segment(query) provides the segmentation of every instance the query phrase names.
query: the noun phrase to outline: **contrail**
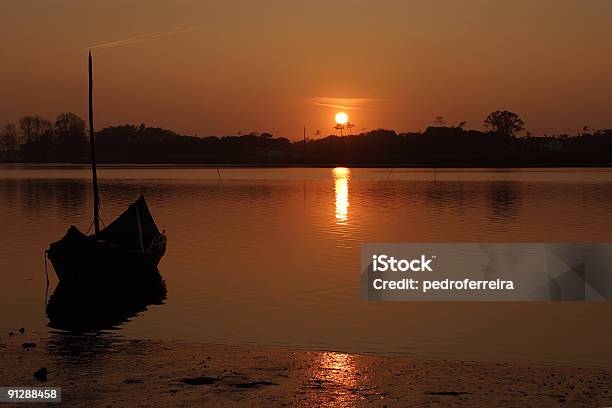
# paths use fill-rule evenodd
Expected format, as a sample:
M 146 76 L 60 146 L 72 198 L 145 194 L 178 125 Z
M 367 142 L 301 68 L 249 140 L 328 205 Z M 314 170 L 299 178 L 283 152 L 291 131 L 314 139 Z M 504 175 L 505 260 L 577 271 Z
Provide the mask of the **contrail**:
M 205 28 L 205 26 L 194 26 L 192 27 L 176 27 L 166 31 L 162 31 L 144 34 L 121 40 L 97 44 L 83 48 L 82 50 L 93 50 L 113 48 L 134 44 L 158 38 L 171 36 L 184 33 L 188 33 L 201 30 Z

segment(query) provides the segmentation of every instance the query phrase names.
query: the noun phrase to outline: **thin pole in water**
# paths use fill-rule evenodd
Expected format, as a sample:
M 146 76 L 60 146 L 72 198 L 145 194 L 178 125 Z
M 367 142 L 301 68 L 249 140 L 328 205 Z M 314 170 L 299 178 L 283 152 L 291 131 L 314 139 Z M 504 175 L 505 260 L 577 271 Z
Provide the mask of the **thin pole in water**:
M 304 126 L 303 129 L 303 167 L 305 167 L 306 161 L 306 126 Z
M 93 85 L 92 62 L 91 52 L 89 52 L 88 61 L 89 95 L 89 126 L 90 136 L 91 158 L 91 163 L 93 183 L 94 207 L 94 223 L 95 233 L 98 234 L 100 230 L 99 221 L 99 207 L 100 205 L 99 200 L 96 168 L 95 149 L 94 118 L 93 120 Z

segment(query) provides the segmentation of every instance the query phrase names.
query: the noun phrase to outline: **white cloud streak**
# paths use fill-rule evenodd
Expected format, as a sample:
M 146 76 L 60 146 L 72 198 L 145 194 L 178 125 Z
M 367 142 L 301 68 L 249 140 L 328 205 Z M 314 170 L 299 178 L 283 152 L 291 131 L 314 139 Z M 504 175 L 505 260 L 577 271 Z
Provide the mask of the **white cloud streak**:
M 365 109 L 375 103 L 380 101 L 380 99 L 360 98 L 340 98 L 322 97 L 317 98 L 313 98 L 309 100 L 312 105 L 324 107 L 329 107 L 337 109 L 348 110 L 358 110 Z
M 83 48 L 82 50 L 96 50 L 112 48 L 135 44 L 154 39 L 178 35 L 178 34 L 189 33 L 201 30 L 205 28 L 205 26 L 195 26 L 191 27 L 176 27 L 166 31 L 162 31 L 144 34 L 120 40 L 104 43 L 97 44 Z

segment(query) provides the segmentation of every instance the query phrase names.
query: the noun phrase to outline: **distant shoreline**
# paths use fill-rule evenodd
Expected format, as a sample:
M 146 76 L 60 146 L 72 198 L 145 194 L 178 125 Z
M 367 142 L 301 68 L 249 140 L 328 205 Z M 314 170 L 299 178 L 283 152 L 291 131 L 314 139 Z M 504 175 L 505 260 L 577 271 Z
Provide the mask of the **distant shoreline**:
M 410 164 L 390 164 L 386 163 L 374 164 L 346 163 L 296 164 L 297 163 L 261 164 L 253 163 L 249 164 L 239 163 L 183 163 L 161 162 L 103 162 L 97 163 L 97 167 L 108 168 L 118 168 L 125 167 L 144 168 L 153 167 L 160 168 L 164 167 L 173 168 L 209 168 L 213 169 L 220 168 L 329 168 L 342 167 L 371 169 L 380 168 L 423 169 L 431 170 L 440 169 L 459 169 L 463 170 L 472 169 L 571 169 L 575 168 L 596 169 L 612 169 L 612 164 L 535 164 L 529 163 L 506 165 L 482 165 L 477 164 L 467 165 L 454 164 L 450 165 Z M 83 162 L 0 162 L 0 167 L 56 167 L 89 168 L 91 163 Z
M 393 130 L 379 129 L 352 136 L 331 136 L 295 141 L 265 133 L 236 136 L 204 137 L 180 135 L 168 130 L 141 126 L 126 125 L 107 127 L 95 133 L 95 156 L 99 164 L 143 164 L 192 165 L 218 167 L 331 167 L 454 168 L 583 167 L 612 167 L 612 159 L 608 152 L 612 150 L 612 129 L 574 135 L 517 137 L 506 133 L 468 130 L 458 127 L 430 127 L 419 133 L 397 133 Z M 74 117 L 73 131 L 67 133 L 53 127 L 27 137 L 25 129 L 20 137 L 16 130 L 2 136 L 3 143 L 0 147 L 0 163 L 90 163 L 91 148 L 82 120 Z

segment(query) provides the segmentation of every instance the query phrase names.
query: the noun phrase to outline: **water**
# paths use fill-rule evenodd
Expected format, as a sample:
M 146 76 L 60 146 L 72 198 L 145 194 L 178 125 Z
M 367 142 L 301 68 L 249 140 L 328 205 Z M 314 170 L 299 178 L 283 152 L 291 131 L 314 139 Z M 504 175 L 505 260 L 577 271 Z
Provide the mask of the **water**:
M 430 170 L 426 169 L 221 169 L 174 167 L 110 166 L 99 169 L 102 218 L 108 223 L 141 193 L 145 195 L 157 223 L 168 235 L 168 250 L 159 267 L 169 289 L 166 304 L 150 308 L 119 327 L 118 335 L 131 338 L 167 339 L 238 344 L 276 345 L 311 349 L 403 354 L 424 358 L 519 361 L 611 366 L 612 303 L 370 303 L 362 300 L 359 285 L 360 244 L 372 242 L 609 242 L 612 229 L 612 171 L 605 169 Z M 0 166 L 0 276 L 2 280 L 0 337 L 21 327 L 46 334 L 54 330 L 46 327 L 43 249 L 63 235 L 70 223 L 85 231 L 91 224 L 92 198 L 88 168 L 69 166 Z M 57 282 L 51 269 L 52 287 Z

